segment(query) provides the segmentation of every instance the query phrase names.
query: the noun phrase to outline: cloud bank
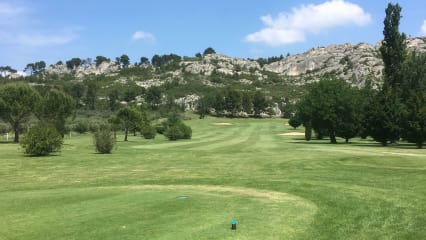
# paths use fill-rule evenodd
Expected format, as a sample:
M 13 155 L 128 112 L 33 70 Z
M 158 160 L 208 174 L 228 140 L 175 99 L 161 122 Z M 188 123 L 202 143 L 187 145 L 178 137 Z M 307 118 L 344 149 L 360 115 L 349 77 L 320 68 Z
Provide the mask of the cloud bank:
M 293 8 L 291 13 L 282 12 L 275 19 L 270 15 L 260 17 L 265 27 L 259 31 L 246 36 L 244 41 L 255 43 L 263 43 L 270 46 L 278 46 L 306 41 L 307 34 L 318 34 L 325 30 L 341 26 L 352 26 L 350 25 L 365 26 L 371 22 L 371 18 L 370 14 L 366 12 L 358 5 L 342 0 L 332 0 L 316 5 L 303 5 L 297 8 Z

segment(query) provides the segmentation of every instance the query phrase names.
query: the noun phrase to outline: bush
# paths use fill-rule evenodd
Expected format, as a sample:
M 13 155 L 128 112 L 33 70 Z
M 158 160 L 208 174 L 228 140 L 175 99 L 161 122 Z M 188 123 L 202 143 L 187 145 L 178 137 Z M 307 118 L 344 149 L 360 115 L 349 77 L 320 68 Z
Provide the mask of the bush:
M 0 124 L 0 134 L 5 134 L 11 131 L 11 128 L 9 124 L 1 123 Z
M 155 126 L 156 130 L 157 133 L 160 134 L 164 134 L 165 130 L 166 130 L 166 126 L 162 123 L 160 123 Z
M 192 129 L 188 126 L 180 122 L 168 127 L 164 134 L 169 140 L 189 139 L 191 139 L 192 135 Z
M 182 139 L 184 135 L 181 129 L 178 125 L 175 125 L 168 127 L 164 134 L 169 140 L 175 141 L 179 139 Z
M 157 132 L 156 128 L 148 124 L 146 125 L 145 125 L 141 127 L 141 131 L 140 131 L 142 135 L 145 139 L 154 139 Z
M 82 122 L 77 122 L 73 127 L 73 131 L 74 131 L 80 134 L 86 133 L 88 131 L 88 127 L 89 128 L 87 123 L 80 121 Z
M 192 135 L 192 129 L 190 127 L 183 124 L 182 123 L 181 129 L 183 133 L 183 139 L 191 139 Z
M 103 126 L 104 124 L 97 122 L 90 122 L 88 128 L 88 129 L 91 133 L 95 133 L 99 131 L 102 124 Z
M 290 126 L 294 128 L 295 129 L 301 125 L 301 121 L 296 117 L 291 117 L 288 122 Z
M 25 149 L 24 153 L 34 156 L 45 156 L 50 154 L 50 153 L 59 151 L 61 148 L 63 143 L 63 139 L 60 133 L 56 129 L 52 127 L 41 126 L 37 126 L 30 129 L 24 137 L 22 138 L 21 143 L 22 147 Z
M 101 129 L 94 133 L 94 144 L 96 148 L 97 152 L 104 154 L 109 154 L 111 153 L 116 141 L 113 132 L 108 128 L 101 128 Z

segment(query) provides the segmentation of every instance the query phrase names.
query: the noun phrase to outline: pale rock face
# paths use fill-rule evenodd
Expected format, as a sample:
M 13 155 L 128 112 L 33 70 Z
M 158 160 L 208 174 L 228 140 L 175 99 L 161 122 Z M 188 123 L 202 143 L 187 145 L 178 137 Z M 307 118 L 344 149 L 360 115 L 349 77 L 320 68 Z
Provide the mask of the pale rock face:
M 290 56 L 280 61 L 265 65 L 262 69 L 277 73 L 285 76 L 300 77 L 313 77 L 311 81 L 319 81 L 318 77 L 327 73 L 336 74 L 350 83 L 355 86 L 362 87 L 365 83 L 366 77 L 371 76 L 381 79 L 383 70 L 383 63 L 381 59 L 379 49 L 382 43 L 379 43 L 374 46 L 367 43 L 362 43 L 355 45 L 348 43 L 339 45 L 332 45 L 325 47 L 314 48 L 307 52 L 300 54 Z M 407 46 L 410 51 L 419 52 L 426 52 L 426 38 L 407 38 Z M 303 84 L 300 80 L 297 84 Z
M 195 111 L 196 109 L 197 103 L 200 98 L 198 95 L 192 94 L 193 95 L 188 95 L 186 96 L 175 100 L 175 103 L 179 104 L 184 106 L 185 111 Z
M 114 62 L 103 62 L 98 66 L 92 64 L 86 67 L 80 66 L 72 70 L 68 69 L 65 64 L 59 65 L 53 65 L 46 68 L 46 72 L 50 74 L 69 74 L 74 73 L 77 78 L 81 78 L 87 75 L 95 74 L 93 75 L 107 74 L 115 72 L 117 72 L 119 68 L 117 64 Z

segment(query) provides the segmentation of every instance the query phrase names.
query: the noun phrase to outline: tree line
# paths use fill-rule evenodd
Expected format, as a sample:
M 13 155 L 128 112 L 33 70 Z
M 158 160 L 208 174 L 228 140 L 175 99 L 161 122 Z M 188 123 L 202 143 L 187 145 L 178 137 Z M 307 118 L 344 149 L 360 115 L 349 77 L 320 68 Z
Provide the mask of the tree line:
M 399 27 L 401 7 L 397 4 L 389 4 L 386 10 L 383 33 L 384 37 L 380 51 L 384 64 L 384 83 L 380 89 L 374 90 L 368 87 L 361 89 L 353 88 L 342 80 L 329 77 L 325 77 L 320 81 L 309 86 L 307 95 L 299 102 L 295 119 L 302 123 L 306 130 L 305 137 L 310 141 L 312 129 L 316 132 L 318 139 L 328 135 L 331 143 L 337 143 L 336 137 L 341 137 L 347 140 L 356 136 L 370 136 L 375 140 L 383 145 L 396 142 L 401 139 L 414 143 L 421 149 L 426 139 L 426 54 L 408 53 L 407 51 L 405 34 L 399 32 Z

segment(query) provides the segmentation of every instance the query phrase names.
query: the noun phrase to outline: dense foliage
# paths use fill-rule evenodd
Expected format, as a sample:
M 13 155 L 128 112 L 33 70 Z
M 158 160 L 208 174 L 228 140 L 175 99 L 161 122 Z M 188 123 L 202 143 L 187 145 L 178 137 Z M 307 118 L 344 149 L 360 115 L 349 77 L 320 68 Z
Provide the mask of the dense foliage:
M 110 154 L 112 151 L 116 142 L 116 140 L 112 131 L 108 128 L 101 128 L 101 129 L 95 132 L 93 136 L 94 140 L 94 144 L 97 152 L 101 153 L 102 154 Z
M 22 139 L 20 143 L 24 149 L 25 154 L 28 154 L 34 156 L 45 156 L 50 154 L 54 152 L 58 152 L 61 148 L 63 143 L 63 139 L 60 133 L 53 127 L 45 125 L 36 126 L 31 128 Z

